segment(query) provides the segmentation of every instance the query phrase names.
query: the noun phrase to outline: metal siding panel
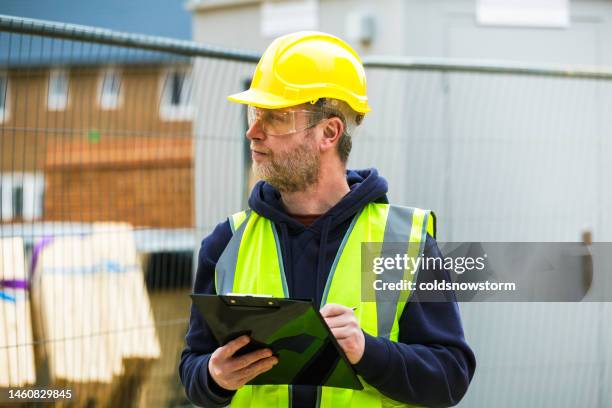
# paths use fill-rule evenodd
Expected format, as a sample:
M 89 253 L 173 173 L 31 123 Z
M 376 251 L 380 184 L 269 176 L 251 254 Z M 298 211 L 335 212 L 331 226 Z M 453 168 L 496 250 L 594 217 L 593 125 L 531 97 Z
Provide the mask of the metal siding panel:
M 478 407 L 493 406 L 500 407 L 531 406 L 572 407 L 576 406 L 595 407 L 609 405 L 600 403 L 599 389 L 606 388 L 601 372 L 606 363 L 602 355 L 603 340 L 610 337 L 610 327 L 605 323 L 612 317 L 610 305 L 606 303 L 469 303 L 460 304 L 464 327 L 468 341 L 477 355 L 478 367 L 470 389 L 459 406 L 466 407 Z

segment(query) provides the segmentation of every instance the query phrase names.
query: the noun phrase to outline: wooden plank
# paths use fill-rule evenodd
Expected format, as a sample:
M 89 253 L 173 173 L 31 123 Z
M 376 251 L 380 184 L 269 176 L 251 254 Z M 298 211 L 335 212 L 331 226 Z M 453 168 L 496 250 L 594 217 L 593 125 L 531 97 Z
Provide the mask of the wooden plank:
M 50 383 L 74 388 L 79 403 L 88 404 L 92 399 L 98 405 L 111 405 L 115 402 L 138 400 L 142 382 L 146 379 L 153 361 L 160 358 L 161 352 L 150 302 L 144 281 L 142 269 L 136 249 L 132 227 L 126 224 L 103 223 L 95 224 L 90 235 L 56 237 L 40 253 L 36 269 L 35 312 L 40 315 L 41 339 L 49 370 Z
M 93 228 L 92 243 L 97 250 L 96 255 L 98 263 L 104 266 L 110 289 L 109 295 L 114 301 L 107 310 L 107 324 L 114 332 L 121 333 L 116 336 L 120 345 L 121 357 L 125 359 L 158 359 L 161 353 L 150 302 L 143 276 L 142 267 L 136 249 L 132 227 L 127 224 L 117 223 L 96 223 Z
M 92 261 L 96 250 L 88 236 L 62 236 L 56 237 L 40 251 L 35 273 L 33 294 L 34 316 L 39 318 L 37 334 L 42 350 L 38 355 L 43 356 L 47 367 L 50 385 L 73 388 L 78 401 L 97 401 L 97 404 L 103 404 L 111 388 L 114 371 L 122 368 L 121 363 L 110 351 L 103 317 L 108 299 L 102 297 L 106 284 L 103 274 L 99 273 Z
M 27 272 L 22 239 L 18 237 L 0 238 L 0 281 L 5 281 L 5 285 L 0 285 L 0 290 L 3 295 L 0 301 L 0 387 L 21 387 L 34 384 L 36 377 L 35 372 L 32 328 L 29 297 L 25 289 L 5 287 L 13 285 L 8 281 L 25 281 L 27 277 Z
M 140 258 L 137 253 L 132 226 L 121 223 L 98 223 L 93 226 L 92 243 L 97 250 L 98 263 L 104 266 L 109 291 L 108 296 L 114 300 L 106 311 L 107 326 L 115 334 L 113 344 L 123 363 L 123 371 L 115 380 L 116 385 L 110 399 L 111 406 L 135 404 L 139 399 L 142 392 L 143 384 L 149 376 L 153 362 L 160 358 L 161 351 L 150 302 L 144 279 Z

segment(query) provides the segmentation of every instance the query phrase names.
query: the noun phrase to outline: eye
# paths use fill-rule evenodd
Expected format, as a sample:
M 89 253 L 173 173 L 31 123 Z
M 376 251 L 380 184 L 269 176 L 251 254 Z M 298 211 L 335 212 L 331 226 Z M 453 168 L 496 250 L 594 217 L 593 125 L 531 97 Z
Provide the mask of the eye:
M 287 113 L 285 112 L 270 112 L 268 119 L 269 121 L 279 123 L 286 121 L 287 115 Z

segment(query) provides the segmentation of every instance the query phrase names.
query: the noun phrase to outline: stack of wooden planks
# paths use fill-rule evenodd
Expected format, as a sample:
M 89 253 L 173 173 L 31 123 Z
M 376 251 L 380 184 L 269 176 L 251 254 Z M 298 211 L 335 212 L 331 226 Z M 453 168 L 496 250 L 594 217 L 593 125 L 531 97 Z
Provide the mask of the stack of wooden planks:
M 127 224 L 106 223 L 94 225 L 92 234 L 83 236 L 56 236 L 40 251 L 35 271 L 34 301 L 35 315 L 40 317 L 40 334 L 44 350 L 39 354 L 43 356 L 48 367 L 50 384 L 74 388 L 75 399 L 83 403 L 99 406 L 131 405 L 138 397 L 141 382 L 145 379 L 152 361 L 158 359 L 161 353 L 148 295 L 144 282 L 142 270 L 137 254 L 131 227 Z
M 23 387 L 34 384 L 36 379 L 34 360 L 33 340 L 29 298 L 27 290 L 27 274 L 23 242 L 19 237 L 0 238 L 0 388 L 8 388 Z

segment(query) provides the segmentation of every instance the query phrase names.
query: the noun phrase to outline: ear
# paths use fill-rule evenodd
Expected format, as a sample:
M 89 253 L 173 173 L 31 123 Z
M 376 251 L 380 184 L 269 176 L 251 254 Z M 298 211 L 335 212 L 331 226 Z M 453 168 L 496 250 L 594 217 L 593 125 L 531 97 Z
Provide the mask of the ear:
M 332 117 L 327 119 L 323 132 L 323 137 L 321 141 L 321 147 L 323 151 L 335 148 L 336 144 L 339 140 L 344 131 L 344 127 L 343 123 L 341 119 L 337 117 Z

